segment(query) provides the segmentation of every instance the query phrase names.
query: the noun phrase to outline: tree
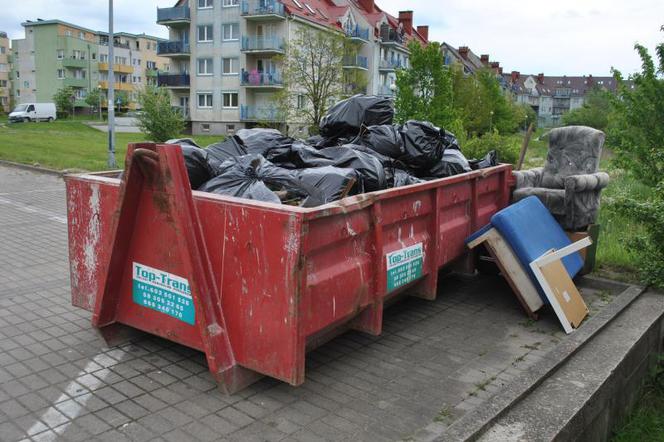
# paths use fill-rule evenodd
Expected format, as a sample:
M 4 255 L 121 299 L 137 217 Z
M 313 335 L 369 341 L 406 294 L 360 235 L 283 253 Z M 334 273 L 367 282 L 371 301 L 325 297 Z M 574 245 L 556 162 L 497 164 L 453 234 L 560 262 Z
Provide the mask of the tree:
M 409 68 L 396 70 L 396 96 L 395 100 L 396 120 L 402 123 L 410 119 L 427 120 L 440 127 L 449 127 L 456 124 L 457 117 L 453 107 L 453 94 L 451 72 L 444 66 L 440 51 L 440 44 L 433 42 L 426 46 L 422 46 L 415 42 L 411 42 L 409 46 L 410 53 Z
M 330 104 L 343 93 L 343 70 L 342 65 L 345 52 L 345 39 L 340 33 L 322 31 L 306 26 L 301 26 L 298 30 L 286 49 L 286 56 L 281 59 L 283 63 L 284 89 L 277 99 L 283 116 L 293 115 L 305 120 L 311 127 L 318 127 Z M 303 96 L 306 105 L 298 106 L 302 99 L 297 96 Z
M 153 142 L 163 142 L 173 138 L 178 138 L 185 128 L 184 119 L 180 111 L 171 105 L 170 97 L 168 91 L 164 88 L 149 86 L 139 93 L 139 102 L 142 108 L 142 112 L 137 117 L 138 125 L 142 132 L 148 136 Z
M 618 95 L 611 100 L 613 109 L 610 119 L 609 138 L 616 154 L 615 161 L 644 183 L 653 186 L 660 182 L 664 176 L 664 115 L 664 79 L 661 74 L 664 73 L 664 43 L 660 43 L 656 49 L 659 64 L 657 68 L 647 49 L 639 44 L 634 46 L 642 61 L 642 71 L 629 76 L 629 82 L 624 80 L 622 74 L 614 68 L 613 72 L 618 84 Z
M 90 108 L 98 110 L 101 104 L 101 92 L 99 88 L 92 88 L 87 94 L 85 98 L 85 102 Z
M 55 95 L 53 96 L 53 100 L 56 106 L 57 113 L 64 118 L 68 117 L 72 109 L 75 99 L 75 90 L 71 87 L 65 87 L 56 91 Z
M 598 87 L 593 87 L 587 95 L 583 106 L 565 113 L 562 118 L 563 125 L 567 126 L 572 125 L 582 125 L 592 127 L 596 129 L 604 131 L 608 125 L 611 101 L 610 93 Z

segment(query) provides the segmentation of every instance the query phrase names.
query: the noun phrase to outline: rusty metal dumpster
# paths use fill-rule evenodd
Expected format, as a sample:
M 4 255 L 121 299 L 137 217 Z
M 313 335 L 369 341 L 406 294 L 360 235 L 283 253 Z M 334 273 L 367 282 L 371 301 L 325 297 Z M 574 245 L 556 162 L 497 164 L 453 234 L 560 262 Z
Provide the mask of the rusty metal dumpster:
M 384 302 L 403 293 L 434 300 L 440 268 L 465 255 L 464 239 L 508 203 L 511 167 L 504 165 L 415 185 L 351 197 L 338 202 L 311 209 L 251 201 L 190 190 L 180 148 L 172 145 L 130 144 L 123 181 L 107 173 L 66 176 L 72 304 L 93 312 L 93 323 L 110 343 L 118 340 L 127 326 L 138 329 L 205 352 L 210 370 L 223 390 L 233 393 L 265 374 L 297 386 L 305 381 L 305 350 L 321 341 L 321 337 L 349 327 L 373 334 L 381 333 Z

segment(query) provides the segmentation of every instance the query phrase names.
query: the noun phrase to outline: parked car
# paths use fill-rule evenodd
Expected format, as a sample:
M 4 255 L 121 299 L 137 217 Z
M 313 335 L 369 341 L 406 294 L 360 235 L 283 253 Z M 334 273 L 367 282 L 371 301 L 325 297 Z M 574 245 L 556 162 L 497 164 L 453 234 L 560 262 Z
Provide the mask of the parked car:
M 9 115 L 9 122 L 21 122 L 42 121 L 46 121 L 50 122 L 55 120 L 57 118 L 56 113 L 56 107 L 54 103 L 25 103 L 17 106 Z

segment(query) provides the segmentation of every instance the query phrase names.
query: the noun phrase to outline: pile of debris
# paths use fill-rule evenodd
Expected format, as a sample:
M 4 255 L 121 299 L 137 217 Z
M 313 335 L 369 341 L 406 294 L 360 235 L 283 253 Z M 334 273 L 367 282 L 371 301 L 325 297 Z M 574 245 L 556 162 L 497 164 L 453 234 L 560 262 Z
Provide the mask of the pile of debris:
M 394 110 L 391 100 L 373 96 L 358 95 L 335 104 L 322 120 L 320 126 L 320 135 L 304 140 L 298 140 L 285 136 L 276 129 L 243 129 L 222 142 L 213 144 L 204 149 L 189 139 L 171 140 L 167 143 L 181 145 L 192 188 L 207 192 L 269 202 L 313 207 L 341 199 L 347 196 L 410 185 L 497 165 L 496 152 L 491 152 L 484 160 L 468 161 L 461 152 L 457 139 L 453 134 L 424 121 L 409 121 L 402 125 L 393 124 Z

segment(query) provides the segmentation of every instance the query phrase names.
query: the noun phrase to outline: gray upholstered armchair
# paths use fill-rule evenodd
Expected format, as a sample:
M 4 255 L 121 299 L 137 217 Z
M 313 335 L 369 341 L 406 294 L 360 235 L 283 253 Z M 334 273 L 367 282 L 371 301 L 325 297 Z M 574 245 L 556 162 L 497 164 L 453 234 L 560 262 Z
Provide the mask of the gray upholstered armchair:
M 601 131 L 586 126 L 570 126 L 551 130 L 549 137 L 549 149 L 545 167 L 522 171 L 515 171 L 516 188 L 513 194 L 513 201 L 518 201 L 530 195 L 537 196 L 566 230 L 579 230 L 596 222 L 599 210 L 601 190 L 608 185 L 609 177 L 605 172 L 598 172 L 600 158 L 605 136 Z

